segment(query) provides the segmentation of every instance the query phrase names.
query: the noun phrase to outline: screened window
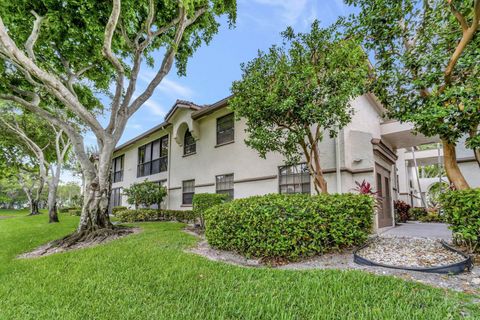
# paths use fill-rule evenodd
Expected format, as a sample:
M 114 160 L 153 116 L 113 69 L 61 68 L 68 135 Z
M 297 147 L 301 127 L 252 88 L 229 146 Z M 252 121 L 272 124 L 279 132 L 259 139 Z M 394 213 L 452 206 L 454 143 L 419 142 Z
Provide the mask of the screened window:
M 168 163 L 168 135 L 161 138 L 143 146 L 138 149 L 138 160 L 137 177 L 141 177 L 150 175 L 155 174 L 161 172 L 167 171 Z
M 194 138 L 189 130 L 188 129 L 185 133 L 184 140 L 184 155 L 188 155 L 193 154 L 196 152 L 196 142 Z
M 234 175 L 232 174 L 225 174 L 227 175 L 222 175 L 216 176 L 216 193 L 221 194 L 227 194 L 230 200 L 234 198 Z
M 303 164 L 288 166 L 283 166 L 279 168 L 279 191 L 281 194 L 285 194 L 302 193 L 309 194 L 311 193 L 310 184 L 310 176 L 309 171 L 307 166 L 304 162 Z
M 185 205 L 191 205 L 193 201 L 193 197 L 195 192 L 195 180 L 186 180 L 188 181 L 183 181 L 182 186 L 182 204 Z
M 121 196 L 122 192 L 122 188 L 113 188 L 111 192 L 111 206 L 113 207 L 117 207 L 122 205 Z
M 113 159 L 112 164 L 112 182 L 114 183 L 123 181 L 123 175 L 124 159 L 124 155 L 123 155 Z
M 230 114 L 217 119 L 217 145 L 219 145 L 230 142 L 234 141 L 234 114 L 232 113 Z

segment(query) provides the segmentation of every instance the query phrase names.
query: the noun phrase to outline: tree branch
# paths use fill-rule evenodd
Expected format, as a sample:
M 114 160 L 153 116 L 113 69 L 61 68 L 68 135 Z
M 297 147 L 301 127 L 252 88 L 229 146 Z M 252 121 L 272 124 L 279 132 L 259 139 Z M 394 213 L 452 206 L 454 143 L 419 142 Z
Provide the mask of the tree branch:
M 17 135 L 23 140 L 25 144 L 33 153 L 37 158 L 39 165 L 40 171 L 44 178 L 47 176 L 46 169 L 50 164 L 46 161 L 43 149 L 31 139 L 28 136 L 23 129 L 22 129 L 15 120 L 15 126 L 10 124 L 5 118 L 4 115 L 0 116 L 0 120 L 7 129 L 13 133 Z
M 116 70 L 117 73 L 116 78 L 116 88 L 114 97 L 112 101 L 112 114 L 116 114 L 119 107 L 120 103 L 121 96 L 123 92 L 124 79 L 125 75 L 125 70 L 120 60 L 116 57 L 112 51 L 112 40 L 117 26 L 121 11 L 121 0 L 113 0 L 113 4 L 112 11 L 105 29 L 104 40 L 102 51 L 103 55 L 107 58 Z
M 448 3 L 450 7 L 450 9 L 457 20 L 462 28 L 463 31 L 466 31 L 468 28 L 469 27 L 466 21 L 464 16 L 457 10 L 452 0 L 447 0 Z
M 196 11 L 192 18 L 188 19 L 184 8 L 180 7 L 179 10 L 179 14 L 176 20 L 178 20 L 178 24 L 176 30 L 173 43 L 167 51 L 165 55 L 160 68 L 153 80 L 149 84 L 143 93 L 138 96 L 131 104 L 128 109 L 128 115 L 130 116 L 136 112 L 152 95 L 155 89 L 169 72 L 172 66 L 176 54 L 186 28 L 192 24 L 202 15 L 207 11 L 207 7 L 202 7 Z
M 31 13 L 35 16 L 35 20 L 34 25 L 32 29 L 32 31 L 25 44 L 25 48 L 28 55 L 31 60 L 35 62 L 36 60 L 35 54 L 33 49 L 36 42 L 38 38 L 42 22 L 43 22 L 43 17 L 39 16 L 36 12 L 32 10 Z
M 0 43 L 4 48 L 10 59 L 17 63 L 30 74 L 40 80 L 44 84 L 44 88 L 60 100 L 68 108 L 82 119 L 86 123 L 87 123 L 99 139 L 104 139 L 105 134 L 101 125 L 94 115 L 90 113 L 70 91 L 65 86 L 60 79 L 43 70 L 39 67 L 21 51 L 7 33 L 6 28 L 0 16 Z
M 453 71 L 457 63 L 466 47 L 472 40 L 479 26 L 480 20 L 480 0 L 475 0 L 474 7 L 474 15 L 471 26 L 466 29 L 462 27 L 463 35 L 449 61 L 444 73 L 444 85 L 440 88 L 440 92 L 443 92 L 448 85 L 450 84 Z M 451 0 L 449 0 L 450 4 Z

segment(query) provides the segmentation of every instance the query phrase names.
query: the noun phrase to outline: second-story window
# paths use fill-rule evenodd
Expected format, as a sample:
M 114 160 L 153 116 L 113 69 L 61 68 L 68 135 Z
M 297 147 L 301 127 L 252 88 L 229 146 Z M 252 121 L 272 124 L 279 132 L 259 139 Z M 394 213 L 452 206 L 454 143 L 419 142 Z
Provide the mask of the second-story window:
M 124 155 L 120 156 L 119 156 L 113 159 L 112 164 L 112 182 L 114 183 L 123 181 L 123 175 L 124 159 Z
M 188 129 L 185 133 L 184 140 L 184 155 L 190 155 L 195 153 L 196 151 L 196 142 L 194 138 L 189 130 Z
M 232 113 L 217 119 L 217 145 L 221 145 L 229 142 L 233 142 L 234 140 L 234 114 Z
M 137 177 L 141 177 L 150 175 L 155 174 L 161 172 L 167 171 L 168 163 L 168 135 L 161 138 L 143 146 L 138 149 L 138 160 Z

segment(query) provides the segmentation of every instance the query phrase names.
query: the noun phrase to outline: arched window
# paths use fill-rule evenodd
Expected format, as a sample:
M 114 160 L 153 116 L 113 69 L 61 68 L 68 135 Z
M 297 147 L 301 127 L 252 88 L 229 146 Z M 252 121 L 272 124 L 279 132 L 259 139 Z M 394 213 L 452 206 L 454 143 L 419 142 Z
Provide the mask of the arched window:
M 188 155 L 192 154 L 196 152 L 196 142 L 191 133 L 188 129 L 185 133 L 184 140 L 184 155 Z

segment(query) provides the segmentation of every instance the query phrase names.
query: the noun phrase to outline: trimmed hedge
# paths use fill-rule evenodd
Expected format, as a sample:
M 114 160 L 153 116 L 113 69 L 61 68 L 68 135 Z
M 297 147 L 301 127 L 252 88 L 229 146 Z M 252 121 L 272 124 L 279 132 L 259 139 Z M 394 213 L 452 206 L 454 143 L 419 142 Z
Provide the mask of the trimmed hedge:
M 425 215 L 419 217 L 418 220 L 422 222 L 444 222 L 444 217 L 438 213 L 438 211 L 434 209 L 430 209 L 426 211 Z
M 82 208 L 78 207 L 66 207 L 58 210 L 59 213 L 69 214 L 70 215 L 77 216 L 81 216 Z
M 81 209 L 80 207 L 61 207 L 63 208 L 59 208 L 58 211 L 60 213 L 69 213 L 69 211 L 78 210 L 78 209 L 82 210 Z
M 117 212 L 121 211 L 128 210 L 128 208 L 124 206 L 115 206 L 117 207 L 113 207 L 112 210 L 112 214 L 115 216 Z
M 204 229 L 204 213 L 209 209 L 217 205 L 224 203 L 228 199 L 228 195 L 224 194 L 201 193 L 199 194 L 194 194 L 193 199 L 193 211 L 195 215 L 200 221 L 200 226 Z
M 188 222 L 194 220 L 194 215 L 192 211 L 170 210 L 144 209 L 140 209 L 132 210 L 126 209 L 128 210 L 121 210 L 116 212 L 115 215 L 121 222 L 135 222 L 158 221 L 171 221 Z
M 457 191 L 450 191 L 445 193 L 440 196 L 440 200 L 444 213 L 446 222 L 450 223 L 450 228 L 453 232 L 454 239 L 457 244 L 465 245 L 473 252 L 480 252 L 480 188 L 476 189 L 473 189 Z
M 235 251 L 248 257 L 258 257 L 270 259 L 279 258 L 294 260 L 343 248 L 364 244 L 372 230 L 375 199 L 367 195 L 341 194 L 310 196 L 297 194 L 293 195 L 272 194 L 264 196 L 258 196 L 235 200 L 209 209 L 206 213 L 206 237 L 210 245 L 219 249 Z
M 427 216 L 427 211 L 425 208 L 421 207 L 413 207 L 408 210 L 408 214 L 409 220 L 420 220 L 425 217 Z

